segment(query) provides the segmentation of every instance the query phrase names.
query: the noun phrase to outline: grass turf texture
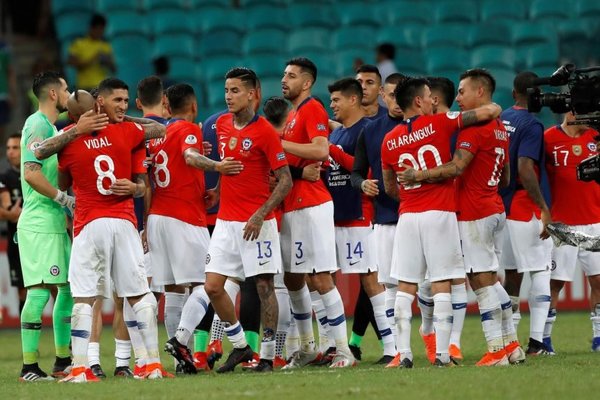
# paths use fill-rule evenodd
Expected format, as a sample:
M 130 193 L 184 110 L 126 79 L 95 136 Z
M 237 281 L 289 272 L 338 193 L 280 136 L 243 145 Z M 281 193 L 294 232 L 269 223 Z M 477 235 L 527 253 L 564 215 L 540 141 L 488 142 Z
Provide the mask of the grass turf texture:
M 277 371 L 271 374 L 255 374 L 238 369 L 232 374 L 218 375 L 214 373 L 180 377 L 158 381 L 135 381 L 112 377 L 114 366 L 114 343 L 110 327 L 105 327 L 102 338 L 101 351 L 102 366 L 109 377 L 101 383 L 80 385 L 58 384 L 53 382 L 21 383 L 17 379 L 21 366 L 21 351 L 19 330 L 0 330 L 0 391 L 2 399 L 58 399 L 81 398 L 86 400 L 106 398 L 131 399 L 227 399 L 250 398 L 272 399 L 371 398 L 420 398 L 467 399 L 471 398 L 496 399 L 532 399 L 551 398 L 588 399 L 595 398 L 600 391 L 600 353 L 590 352 L 591 326 L 588 313 L 559 313 L 553 336 L 554 346 L 558 354 L 553 357 L 544 356 L 531 359 L 519 366 L 478 368 L 473 366 L 485 352 L 485 344 L 478 316 L 467 317 L 462 338 L 462 348 L 465 359 L 459 367 L 442 369 L 430 366 L 425 359 L 423 346 L 418 333 L 419 316 L 414 317 L 412 333 L 415 366 L 413 370 L 386 369 L 373 363 L 381 356 L 380 348 L 370 327 L 362 343 L 363 360 L 358 367 L 344 370 L 333 370 L 322 367 L 309 367 L 291 372 Z M 40 367 L 50 373 L 54 359 L 51 329 L 45 327 L 42 333 Z M 530 319 L 524 316 L 519 328 L 519 336 L 525 347 Z M 166 368 L 173 372 L 173 364 L 164 352 L 161 358 Z M 166 339 L 164 330 L 161 326 L 161 349 Z

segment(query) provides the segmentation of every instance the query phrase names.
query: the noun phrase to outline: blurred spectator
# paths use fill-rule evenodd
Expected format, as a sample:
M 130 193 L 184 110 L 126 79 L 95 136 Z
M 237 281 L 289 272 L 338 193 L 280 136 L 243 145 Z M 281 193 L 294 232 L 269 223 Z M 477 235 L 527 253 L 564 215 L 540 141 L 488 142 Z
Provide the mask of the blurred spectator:
M 4 128 L 10 121 L 11 109 L 16 106 L 16 76 L 11 64 L 11 58 L 8 44 L 0 37 L 0 138 L 3 138 Z
M 159 77 L 162 82 L 163 86 L 165 90 L 171 86 L 176 83 L 175 81 L 168 76 L 170 69 L 169 59 L 165 56 L 161 56 L 154 59 L 153 63 L 155 75 Z
M 106 78 L 116 70 L 113 55 L 112 47 L 103 37 L 107 22 L 105 17 L 98 14 L 94 14 L 91 19 L 88 34 L 87 36 L 77 39 L 72 43 L 69 49 L 69 54 L 68 63 L 77 69 L 77 88 L 82 89 L 89 90 L 97 86 L 99 82 Z
M 383 43 L 378 45 L 376 49 L 376 60 L 378 69 L 381 76 L 382 82 L 390 75 L 397 72 L 397 69 L 394 63 L 395 53 L 395 46 L 390 43 Z

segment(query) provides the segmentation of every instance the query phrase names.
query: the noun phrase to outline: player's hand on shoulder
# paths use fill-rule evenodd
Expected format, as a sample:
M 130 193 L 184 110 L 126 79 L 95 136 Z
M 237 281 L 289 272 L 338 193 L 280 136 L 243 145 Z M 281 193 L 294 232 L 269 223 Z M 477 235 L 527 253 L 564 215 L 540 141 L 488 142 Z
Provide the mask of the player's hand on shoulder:
M 361 188 L 364 194 L 368 196 L 373 197 L 377 196 L 379 193 L 378 180 L 374 179 L 365 179 L 361 184 Z
M 107 114 L 103 113 L 97 113 L 94 110 L 90 110 L 81 115 L 76 125 L 78 135 L 86 134 L 104 129 L 108 124 L 109 122 Z
M 261 216 L 254 213 L 250 218 L 246 224 L 243 229 L 243 239 L 249 241 L 255 240 L 259 237 L 260 233 L 264 220 Z
M 236 160 L 232 157 L 226 157 L 221 161 L 217 163 L 216 171 L 224 175 L 235 175 L 240 173 L 243 169 L 243 165 L 241 161 Z
M 322 162 L 318 162 L 307 165 L 303 168 L 302 173 L 302 179 L 309 180 L 307 181 L 315 182 L 320 179 L 321 166 Z

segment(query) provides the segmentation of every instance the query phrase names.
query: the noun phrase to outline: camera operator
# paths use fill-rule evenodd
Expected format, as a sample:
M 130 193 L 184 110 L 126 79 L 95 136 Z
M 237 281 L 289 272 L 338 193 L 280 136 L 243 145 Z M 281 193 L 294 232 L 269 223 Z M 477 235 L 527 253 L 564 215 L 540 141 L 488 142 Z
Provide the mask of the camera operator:
M 515 100 L 515 105 L 501 114 L 501 118 L 510 137 L 509 154 L 511 177 L 509 186 L 500 192 L 503 198 L 507 215 L 505 242 L 500 262 L 505 270 L 505 278 L 504 287 L 511 298 L 513 310 L 513 319 L 516 329 L 520 319 L 519 306 L 519 296 L 523 272 L 529 272 L 532 281 L 528 297 L 530 312 L 530 331 L 527 355 L 532 356 L 546 353 L 542 341 L 545 322 L 550 304 L 550 287 L 551 241 L 545 240 L 549 237 L 546 227 L 551 221 L 549 209 L 540 189 L 541 168 L 543 164 L 543 124 L 527 110 L 527 88 L 532 87 L 538 76 L 532 72 L 521 72 L 514 79 L 513 96 Z
M 546 168 L 549 179 L 552 200 L 551 213 L 552 219 L 568 225 L 572 230 L 593 236 L 600 236 L 600 186 L 594 181 L 586 182 L 577 179 L 576 169 L 582 160 L 598 154 L 596 140 L 598 132 L 586 125 L 571 125 L 567 124 L 576 120 L 575 115 L 569 111 L 565 116 L 562 124 L 547 129 L 544 135 Z M 593 334 L 592 351 L 600 351 L 600 252 L 590 252 L 568 244 L 552 248 L 551 294 L 552 298 L 544 332 L 544 344 L 547 350 L 554 353 L 550 337 L 553 324 L 556 319 L 556 306 L 560 292 L 567 281 L 573 281 L 575 266 L 578 260 L 592 288 L 590 297 Z

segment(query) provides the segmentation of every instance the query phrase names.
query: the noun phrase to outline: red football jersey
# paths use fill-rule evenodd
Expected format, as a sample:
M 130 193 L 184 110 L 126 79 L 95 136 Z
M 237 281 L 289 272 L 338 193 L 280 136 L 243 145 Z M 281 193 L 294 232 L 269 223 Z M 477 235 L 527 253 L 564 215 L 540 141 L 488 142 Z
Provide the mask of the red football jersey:
M 589 157 L 598 154 L 594 137 L 599 133 L 592 129 L 588 129 L 580 137 L 572 137 L 566 134 L 559 125 L 547 129 L 544 134 L 546 165 L 549 181 L 552 201 L 551 208 L 552 220 L 570 225 L 583 225 L 600 223 L 600 185 L 594 181 L 586 182 L 577 180 L 576 167 L 580 162 Z
M 316 100 L 310 97 L 289 113 L 286 127 L 283 135 L 283 139 L 292 142 L 304 144 L 310 144 L 313 138 L 320 136 L 327 138 L 329 134 L 328 123 L 329 117 L 323 106 Z M 311 182 L 303 179 L 296 179 L 290 192 L 286 197 L 284 201 L 284 212 L 292 211 L 308 207 L 319 205 L 332 200 L 331 196 L 324 182 L 320 179 L 315 182 Z M 316 161 L 308 160 L 286 153 L 289 165 L 302 168 Z
M 204 203 L 205 189 L 204 171 L 187 165 L 183 153 L 187 148 L 195 148 L 203 155 L 202 139 L 202 132 L 198 125 L 184 120 L 171 120 L 167 125 L 166 137 L 151 140 L 149 144 L 150 153 L 154 155 L 151 176 L 154 186 L 149 214 L 161 215 L 177 219 L 192 225 L 206 227 L 206 211 Z
M 217 218 L 222 220 L 246 222 L 266 201 L 270 197 L 269 178 L 270 172 L 287 165 L 286 155 L 283 150 L 279 135 L 266 119 L 256 115 L 250 123 L 240 130 L 236 129 L 233 124 L 233 114 L 225 114 L 218 118 L 216 128 L 220 158 L 231 157 L 242 162 L 244 167 L 241 173 L 237 175 L 222 175 L 220 179 L 220 204 Z M 266 216 L 265 220 L 273 218 L 275 214 L 271 212 Z
M 473 154 L 474 158 L 456 182 L 457 194 L 457 220 L 462 221 L 474 221 L 495 214 L 504 212 L 504 206 L 501 197 L 498 192 L 498 186 L 504 165 L 508 164 L 508 135 L 501 120 L 497 119 L 484 124 L 466 128 L 459 133 L 457 141 L 457 149 L 463 149 Z
M 462 114 L 458 112 L 450 112 L 432 115 L 423 115 L 407 119 L 387 133 L 382 143 L 381 156 L 383 169 L 397 172 L 405 170 L 400 164 L 407 164 L 418 170 L 424 170 L 445 164 L 451 160 L 450 139 L 452 135 L 462 124 Z M 437 183 L 422 182 L 406 186 L 400 185 L 400 200 L 399 213 L 421 212 L 433 210 L 456 212 L 455 186 L 453 178 Z
M 74 235 L 76 236 L 87 223 L 99 218 L 119 218 L 129 220 L 135 225 L 137 224 L 134 212 L 132 196 L 118 196 L 111 193 L 110 186 L 118 179 L 131 179 L 135 169 L 140 170 L 139 166 L 135 167 L 131 164 L 135 157 L 132 153 L 138 146 L 144 142 L 144 130 L 140 125 L 129 122 L 110 124 L 104 129 L 92 135 L 82 135 L 66 146 L 59 154 L 59 171 L 71 175 L 73 182 L 73 189 L 76 200 L 76 205 L 74 219 Z

